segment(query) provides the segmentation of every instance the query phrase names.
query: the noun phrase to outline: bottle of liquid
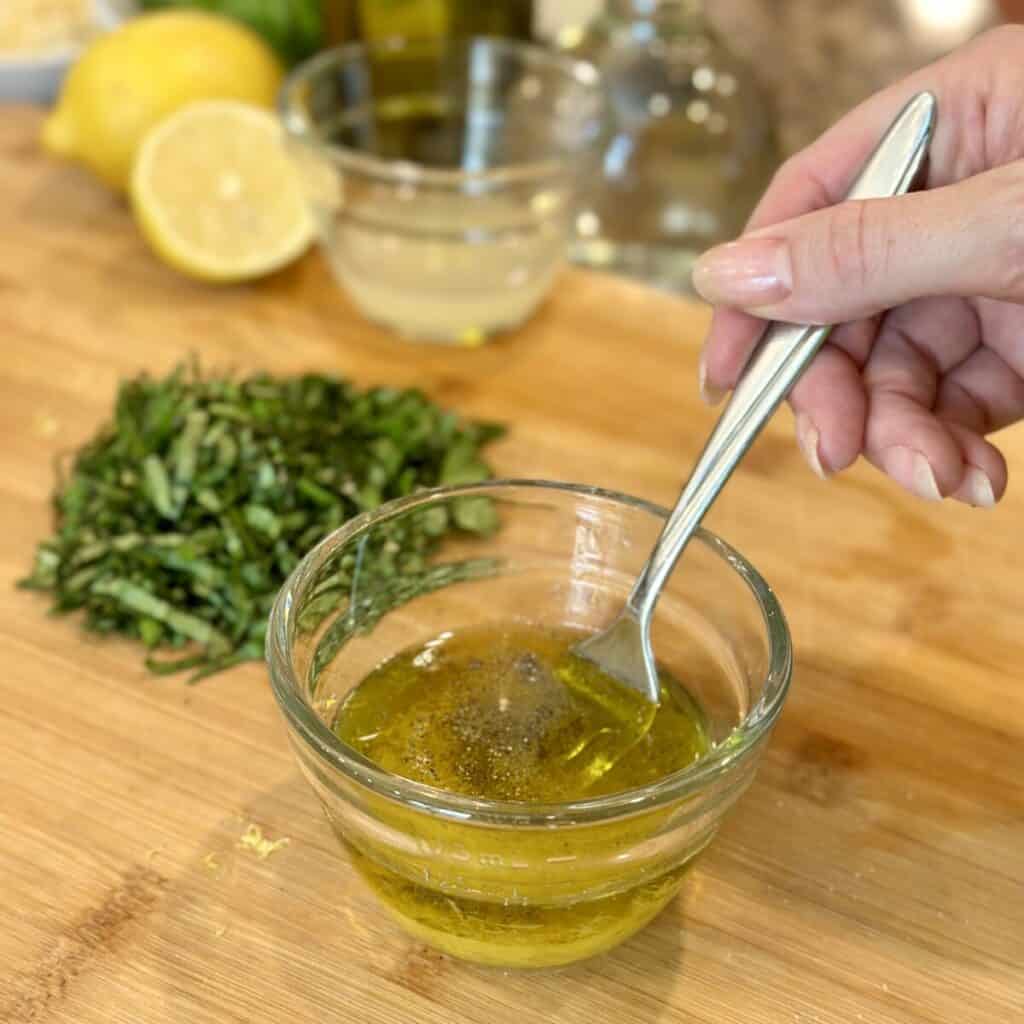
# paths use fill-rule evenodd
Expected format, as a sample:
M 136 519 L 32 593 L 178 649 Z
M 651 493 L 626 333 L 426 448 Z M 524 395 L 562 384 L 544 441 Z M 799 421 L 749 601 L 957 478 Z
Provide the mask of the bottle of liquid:
M 478 0 L 323 0 L 328 41 L 333 44 L 357 39 L 378 40 L 394 37 L 421 39 L 437 39 L 474 36 L 504 37 L 527 40 L 532 37 L 533 0 L 502 0 L 498 2 L 482 2 Z
M 360 38 L 359 12 L 357 0 L 322 0 L 321 8 L 325 46 L 335 46 L 356 41 Z
M 765 95 L 748 67 L 734 57 L 709 27 L 700 0 L 605 0 L 604 10 L 586 28 L 562 31 L 558 42 L 570 52 L 599 66 L 612 99 L 615 123 L 599 174 L 589 187 L 579 216 L 572 254 L 576 263 L 632 275 L 671 290 L 689 291 L 692 264 L 705 248 L 738 235 L 778 162 L 773 121 Z

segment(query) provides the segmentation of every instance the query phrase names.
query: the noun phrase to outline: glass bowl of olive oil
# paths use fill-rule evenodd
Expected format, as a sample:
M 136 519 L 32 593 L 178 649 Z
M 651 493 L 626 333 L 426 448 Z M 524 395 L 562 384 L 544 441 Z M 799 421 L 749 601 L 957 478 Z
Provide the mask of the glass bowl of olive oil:
M 316 792 L 349 863 L 408 933 L 453 956 L 500 967 L 554 967 L 605 952 L 650 922 L 678 892 L 688 870 L 750 780 L 788 689 L 792 667 L 790 638 L 781 608 L 768 585 L 744 558 L 716 536 L 703 531 L 692 541 L 661 597 L 651 632 L 663 686 L 657 707 L 572 654 L 578 639 L 601 628 L 621 605 L 665 519 L 666 510 L 625 495 L 560 483 L 503 481 L 423 492 L 392 503 L 342 526 L 305 557 L 279 594 L 269 621 L 267 653 L 272 685 L 302 770 Z
M 473 346 L 524 321 L 545 296 L 565 259 L 580 183 L 596 172 L 607 123 L 607 105 L 594 67 L 525 43 L 487 38 L 394 40 L 354 44 L 324 52 L 299 67 L 284 85 L 279 107 L 291 148 L 300 169 L 324 251 L 338 281 L 364 315 L 412 339 Z

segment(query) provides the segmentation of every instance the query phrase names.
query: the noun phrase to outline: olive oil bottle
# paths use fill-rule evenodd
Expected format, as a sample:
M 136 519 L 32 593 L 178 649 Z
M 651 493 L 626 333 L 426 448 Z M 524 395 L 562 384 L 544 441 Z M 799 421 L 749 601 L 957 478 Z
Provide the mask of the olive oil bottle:
M 529 40 L 533 35 L 533 0 L 500 0 L 484 3 L 479 0 L 323 0 L 328 44 L 332 45 L 359 39 L 375 41 L 392 37 L 443 39 L 473 36 L 487 36 Z

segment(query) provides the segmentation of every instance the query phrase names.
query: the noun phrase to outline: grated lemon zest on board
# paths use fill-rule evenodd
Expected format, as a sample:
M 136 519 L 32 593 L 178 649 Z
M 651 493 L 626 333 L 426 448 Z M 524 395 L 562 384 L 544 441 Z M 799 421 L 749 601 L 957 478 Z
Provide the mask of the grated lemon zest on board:
M 290 844 L 290 838 L 284 837 L 274 840 L 264 837 L 261 827 L 254 823 L 250 823 L 246 828 L 238 843 L 239 848 L 251 850 L 260 860 L 264 860 L 281 849 Z

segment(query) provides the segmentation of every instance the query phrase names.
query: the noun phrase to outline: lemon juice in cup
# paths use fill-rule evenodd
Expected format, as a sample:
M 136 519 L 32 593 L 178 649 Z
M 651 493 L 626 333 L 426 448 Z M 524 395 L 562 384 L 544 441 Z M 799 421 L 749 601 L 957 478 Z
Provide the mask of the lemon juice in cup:
M 308 194 L 325 252 L 336 276 L 356 305 L 369 317 L 415 339 L 473 344 L 522 322 L 544 297 L 563 263 L 578 184 L 594 168 L 605 126 L 605 103 L 594 68 L 526 44 L 490 39 L 419 41 L 396 40 L 346 46 L 319 55 L 293 73 L 282 92 L 281 111 L 298 161 L 305 173 Z

